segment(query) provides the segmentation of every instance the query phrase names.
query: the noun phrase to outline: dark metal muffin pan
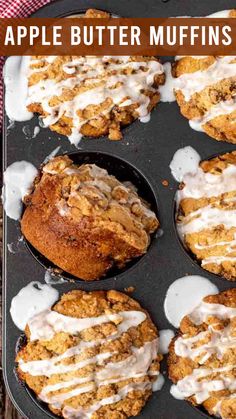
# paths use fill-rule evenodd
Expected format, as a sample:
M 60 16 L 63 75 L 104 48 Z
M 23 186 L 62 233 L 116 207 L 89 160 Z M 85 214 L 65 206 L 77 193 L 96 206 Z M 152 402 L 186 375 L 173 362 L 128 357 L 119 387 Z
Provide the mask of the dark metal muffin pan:
M 108 153 L 126 161 L 144 176 L 158 204 L 158 215 L 163 233 L 154 238 L 147 254 L 131 267 L 104 280 L 87 283 L 83 281 L 64 282 L 55 286 L 61 294 L 76 288 L 85 290 L 114 289 L 121 291 L 130 286 L 136 288 L 132 294 L 149 312 L 158 329 L 173 328 L 168 322 L 163 311 L 163 303 L 167 289 L 174 280 L 187 274 L 204 276 L 212 281 L 221 290 L 232 288 L 234 284 L 204 270 L 191 259 L 177 238 L 174 222 L 174 198 L 178 185 L 171 176 L 169 164 L 176 150 L 187 145 L 194 147 L 204 160 L 214 155 L 235 150 L 236 146 L 212 139 L 205 134 L 194 131 L 190 128 L 187 120 L 182 117 L 176 103 L 161 103 L 153 110 L 150 122 L 146 124 L 137 121 L 123 130 L 123 141 L 110 141 L 105 137 L 98 139 L 82 139 L 79 145 L 80 151 L 90 153 L 95 152 Z M 21 413 L 28 419 L 38 419 L 54 417 L 48 410 L 46 406 L 38 402 L 33 394 L 18 382 L 15 375 L 15 347 L 21 333 L 12 322 L 9 310 L 12 298 L 28 283 L 34 280 L 44 283 L 45 267 L 35 259 L 24 242 L 17 243 L 21 235 L 19 223 L 5 217 L 4 222 L 4 259 L 3 268 L 4 288 L 3 299 L 4 303 L 3 362 L 5 383 L 13 402 Z M 60 0 L 51 3 L 38 11 L 34 16 L 41 17 L 63 16 L 83 11 L 90 7 L 99 8 L 118 15 L 130 17 L 160 17 L 184 15 L 203 16 L 217 11 L 235 7 L 235 0 L 207 0 L 171 0 L 167 1 L 155 0 Z M 4 138 L 4 169 L 14 161 L 23 160 L 30 161 L 38 168 L 47 155 L 60 145 L 59 155 L 76 151 L 67 138 L 42 128 L 36 138 L 27 139 L 22 129 L 33 132 L 34 126 L 40 124 L 36 115 L 32 120 L 22 123 L 15 123 L 13 127 L 8 129 L 9 121 L 5 117 Z M 143 419 L 199 419 L 204 413 L 203 409 L 191 407 L 187 402 L 174 399 L 169 392 L 170 382 L 167 378 L 167 369 L 164 361 L 162 367 L 166 379 L 165 384 L 161 391 L 154 393 L 138 418 Z M 7 247 L 8 243 L 15 243 L 16 253 L 10 253 Z M 145 188 L 141 183 L 139 193 L 145 197 Z M 162 180 L 168 180 L 169 186 L 163 186 Z M 166 61 L 168 57 L 163 57 L 161 61 Z

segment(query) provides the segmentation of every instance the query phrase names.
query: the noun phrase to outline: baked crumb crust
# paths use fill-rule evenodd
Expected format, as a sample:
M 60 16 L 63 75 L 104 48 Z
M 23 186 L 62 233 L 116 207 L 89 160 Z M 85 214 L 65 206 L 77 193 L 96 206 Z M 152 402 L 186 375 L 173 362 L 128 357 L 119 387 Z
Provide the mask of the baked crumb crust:
M 118 140 L 122 139 L 121 127 L 131 123 L 138 118 L 146 117 L 160 100 L 160 95 L 158 91 L 158 86 L 164 84 L 165 78 L 163 68 L 156 57 L 115 57 L 109 56 L 103 57 L 57 56 L 53 57 L 39 56 L 33 56 L 30 62 L 30 69 L 28 79 L 28 110 L 40 114 L 44 124 L 60 134 L 68 136 L 72 143 L 76 144 L 82 136 L 96 137 L 107 135 L 110 140 Z M 89 9 L 84 16 L 92 18 L 109 17 L 109 13 Z
M 141 308 L 138 302 L 126 295 L 116 291 L 101 291 L 87 292 L 75 290 L 61 296 L 60 300 L 53 308 L 53 312 L 76 319 L 96 318 L 105 315 L 118 315 L 118 320 L 108 321 L 72 334 L 63 332 L 55 333 L 51 340 L 30 340 L 32 324 L 27 325 L 26 329 L 27 343 L 18 353 L 16 359 L 18 363 L 18 374 L 37 395 L 45 400 L 50 400 L 49 407 L 51 411 L 57 415 L 70 418 L 70 411 L 81 409 L 86 412 L 102 400 L 108 403 L 93 411 L 91 419 L 122 419 L 138 415 L 152 393 L 152 383 L 156 380 L 160 366 L 161 356 L 157 354 L 156 345 L 157 331 L 147 312 Z M 61 360 L 57 365 L 72 366 L 88 358 L 97 357 L 97 362 L 91 362 L 81 368 L 72 370 L 59 374 L 50 374 L 50 362 L 70 349 L 82 344 L 91 345 L 72 357 Z M 132 312 L 131 317 L 130 327 L 122 333 L 118 326 L 122 324 L 122 312 Z M 44 376 L 37 374 L 38 363 L 32 371 L 33 364 L 28 362 L 50 360 Z M 140 359 L 140 367 L 135 368 L 135 363 L 132 364 L 132 353 L 145 350 L 150 352 L 150 359 L 143 354 Z M 93 384 L 94 388 L 70 398 L 62 396 L 67 392 L 76 391 L 80 388 Z M 127 364 L 126 368 L 111 371 L 115 364 L 123 362 Z M 135 314 L 143 316 L 137 326 L 133 322 Z M 102 384 L 99 379 L 106 368 L 108 375 Z M 98 362 L 99 356 L 110 353 L 110 357 L 105 357 L 102 362 Z M 123 396 L 117 402 L 109 403 L 115 397 L 119 394 Z M 66 381 L 72 383 L 72 386 L 61 387 Z M 28 367 L 35 375 L 22 371 Z M 138 370 L 142 371 L 143 367 L 143 373 L 133 377 Z M 76 385 L 74 380 L 85 380 Z M 111 383 L 104 384 L 108 376 Z M 152 351 L 148 349 L 150 345 L 154 345 Z M 124 388 L 128 388 L 128 392 L 124 393 Z M 53 389 L 47 386 L 54 386 L 53 391 L 47 391 Z M 114 334 L 118 334 L 117 339 Z
M 221 379 L 224 384 L 223 388 L 219 390 L 215 387 L 217 391 L 209 391 L 209 396 L 203 397 L 204 401 L 201 403 L 196 401 L 195 393 L 185 398 L 191 403 L 196 406 L 202 404 L 209 414 L 218 416 L 224 419 L 234 419 L 236 415 L 235 390 L 233 384 L 230 388 L 230 384 L 234 383 L 236 378 L 236 346 L 234 342 L 236 334 L 236 311 L 234 316 L 224 316 L 220 315 L 220 310 L 215 310 L 213 315 L 209 315 L 204 321 L 197 325 L 191 316 L 186 316 L 182 319 L 179 332 L 170 344 L 168 362 L 169 377 L 175 385 L 193 374 L 197 375 L 201 371 L 207 371 L 207 376 L 203 376 L 198 378 L 199 383 L 206 381 L 210 383 Z M 209 305 L 219 305 L 225 307 L 236 309 L 236 288 L 213 295 L 209 295 L 202 300 Z M 192 338 L 194 343 L 191 346 L 191 351 L 195 350 L 195 356 L 180 356 L 178 351 L 182 351 L 177 343 L 184 342 Z M 230 329 L 231 343 L 226 342 L 226 335 Z M 188 386 L 189 391 L 195 383 L 192 377 L 192 384 Z M 199 392 L 204 388 L 199 384 Z M 196 350 L 202 348 L 197 354 Z M 222 340 L 218 339 L 221 334 Z M 210 351 L 207 358 L 207 351 Z M 209 346 L 207 347 L 207 341 Z
M 202 161 L 199 167 L 202 172 L 198 171 L 195 175 L 186 178 L 180 186 L 180 190 L 177 194 L 178 205 L 176 222 L 178 231 L 183 242 L 186 247 L 199 262 L 203 268 L 211 272 L 224 277 L 229 280 L 235 281 L 236 277 L 236 245 L 235 241 L 236 233 L 236 215 L 234 220 L 234 216 L 236 208 L 236 185 L 234 171 L 236 175 L 236 151 L 234 151 L 208 160 Z M 210 188 L 214 181 L 216 186 L 211 195 L 207 197 L 208 186 Z M 194 219 L 198 222 L 203 224 L 198 228 L 194 229 Z M 217 181 L 217 175 L 221 179 L 218 188 Z M 228 174 L 226 178 L 226 169 Z M 194 192 L 194 186 L 197 191 Z
M 190 120 L 199 122 L 198 129 L 202 129 L 211 137 L 219 141 L 225 141 L 236 144 L 236 110 L 235 106 L 236 84 L 236 71 L 227 73 L 231 63 L 236 64 L 235 56 L 229 57 L 210 56 L 202 57 L 197 57 L 185 56 L 177 60 L 173 66 L 172 72 L 177 81 L 177 84 L 175 92 L 178 105 L 183 116 Z M 215 77 L 213 73 L 215 64 L 222 65 L 222 76 L 214 80 Z M 203 73 L 208 74 L 212 67 L 212 75 L 206 85 L 202 84 L 204 81 Z M 189 83 L 191 93 L 190 97 L 185 96 L 186 87 L 188 93 L 187 83 Z M 230 13 L 229 17 L 236 17 L 236 9 L 232 9 Z M 194 90 L 193 86 L 195 86 L 197 81 L 201 75 L 203 82 L 199 81 L 199 86 Z M 187 82 L 183 80 L 188 74 L 193 78 Z M 223 61 L 228 58 L 227 63 Z
M 21 222 L 22 233 L 33 246 L 48 259 L 63 270 L 85 280 L 92 280 L 101 278 L 113 267 L 123 268 L 127 262 L 144 254 L 150 243 L 150 235 L 159 227 L 159 222 L 147 203 L 138 196 L 133 185 L 128 182 L 121 183 L 115 177 L 108 174 L 106 170 L 102 169 L 95 165 L 84 164 L 80 166 L 74 165 L 71 159 L 67 156 L 61 156 L 53 159 L 43 167 L 40 175 L 35 184 L 33 192 L 25 198 L 26 207 Z

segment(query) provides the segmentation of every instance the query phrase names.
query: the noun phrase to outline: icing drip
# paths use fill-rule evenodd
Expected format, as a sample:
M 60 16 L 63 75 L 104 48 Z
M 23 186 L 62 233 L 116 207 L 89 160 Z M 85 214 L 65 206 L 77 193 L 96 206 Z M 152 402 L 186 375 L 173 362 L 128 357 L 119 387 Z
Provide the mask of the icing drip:
M 190 146 L 186 146 L 186 147 L 178 149 L 174 154 L 169 166 L 171 170 L 171 172 L 174 178 L 179 182 L 181 182 L 186 174 L 194 174 L 198 172 L 198 168 L 200 160 L 201 160 L 200 156 L 195 149 L 194 149 Z
M 29 283 L 26 287 L 23 287 L 15 297 L 13 297 L 11 304 L 10 312 L 12 319 L 15 324 L 20 330 L 24 330 L 30 318 L 41 312 L 47 308 L 53 305 L 58 298 L 59 294 L 57 290 L 50 286 L 36 281 L 34 281 Z
M 170 286 L 167 291 L 164 303 L 164 309 L 166 317 L 173 326 L 178 327 L 180 326 L 180 323 L 183 317 L 191 312 L 193 307 L 197 306 L 205 296 L 218 293 L 218 288 L 206 278 L 196 275 L 190 276 L 185 276 L 174 281 Z M 160 346 L 161 349 L 161 343 Z
M 172 330 L 168 329 L 164 329 L 159 331 L 159 352 L 162 354 L 167 354 L 168 352 L 169 345 L 171 341 L 174 336 L 174 332 Z
M 33 182 L 38 173 L 36 168 L 30 163 L 25 161 L 19 161 L 9 165 L 3 175 L 4 183 L 2 194 L 2 197 L 4 209 L 8 217 L 17 220 L 20 218 L 22 209 L 22 200 L 26 194 L 30 192 Z
M 165 83 L 164 85 L 159 86 L 159 90 L 161 97 L 161 101 L 164 102 L 171 102 L 175 101 L 174 88 L 175 78 L 173 78 L 171 70 L 171 63 L 168 62 L 163 65 L 163 66 L 165 73 L 166 78 Z
M 29 120 L 33 117 L 32 113 L 27 111 L 26 104 L 27 96 L 28 92 L 27 79 L 27 75 L 30 57 L 24 56 L 26 57 L 12 56 L 7 59 L 5 64 L 3 73 L 4 77 L 4 81 L 6 89 L 5 98 L 5 107 L 8 118 L 12 121 L 25 121 Z

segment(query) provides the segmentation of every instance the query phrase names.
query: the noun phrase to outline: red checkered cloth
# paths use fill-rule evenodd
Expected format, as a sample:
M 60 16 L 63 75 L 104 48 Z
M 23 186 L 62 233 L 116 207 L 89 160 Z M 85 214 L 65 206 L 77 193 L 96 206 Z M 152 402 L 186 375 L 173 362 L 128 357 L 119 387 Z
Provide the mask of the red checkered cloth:
M 27 17 L 40 8 L 45 5 L 53 1 L 54 0 L 0 0 L 0 18 L 23 17 Z M 2 127 L 3 111 L 3 85 L 2 72 L 4 61 L 4 57 L 1 56 L 0 59 L 0 132 Z

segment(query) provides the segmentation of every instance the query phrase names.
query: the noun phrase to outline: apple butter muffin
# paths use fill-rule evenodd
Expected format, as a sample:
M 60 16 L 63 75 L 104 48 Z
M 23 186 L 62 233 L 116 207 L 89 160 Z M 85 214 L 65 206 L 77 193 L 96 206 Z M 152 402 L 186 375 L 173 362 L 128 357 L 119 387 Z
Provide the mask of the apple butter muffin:
M 24 199 L 26 207 L 21 222 L 22 233 L 31 244 L 35 248 L 49 260 L 62 269 L 79 278 L 86 280 L 98 279 L 106 274 L 109 269 L 113 267 L 123 268 L 128 261 L 142 255 L 146 252 L 150 242 L 150 235 L 158 228 L 159 222 L 147 203 L 139 197 L 133 185 L 128 182 L 120 182 L 105 170 L 93 164 L 75 165 L 68 156 L 60 156 L 51 160 L 42 168 L 41 173 L 35 182 L 33 192 Z
M 186 56 L 182 57 L 178 57 L 173 67 L 175 93 L 178 105 L 183 116 L 190 120 L 190 126 L 199 131 L 205 131 L 208 135 L 217 140 L 226 141 L 232 143 L 236 143 L 236 56 Z M 228 11 L 228 17 L 236 17 L 236 9 Z
M 183 318 L 180 325 L 180 330 L 177 336 L 171 341 L 168 361 L 169 369 L 169 377 L 174 383 L 171 389 L 171 394 L 178 399 L 186 399 L 194 405 L 203 405 L 210 415 L 214 415 L 224 419 L 235 419 L 236 415 L 236 303 L 236 288 L 215 295 L 211 295 L 204 298 L 200 304 L 188 315 Z
M 40 114 L 44 126 L 49 126 L 52 130 L 69 137 L 70 141 L 76 145 L 82 136 L 97 137 L 107 134 L 110 140 L 118 140 L 122 138 L 121 127 L 129 124 L 137 118 L 144 122 L 148 120 L 151 110 L 159 102 L 160 96 L 158 89 L 159 85 L 164 84 L 165 77 L 163 67 L 156 57 L 131 56 L 32 56 L 29 63 L 27 107 L 29 111 Z M 88 10 L 85 17 L 109 17 L 109 14 L 93 10 Z
M 158 333 L 148 314 L 137 302 L 126 295 L 116 291 L 101 291 L 87 292 L 76 290 L 63 295 L 60 301 L 51 309 L 44 311 L 30 319 L 25 330 L 27 342 L 19 351 L 16 358 L 18 375 L 34 392 L 40 400 L 48 404 L 50 410 L 57 415 L 70 419 L 78 418 L 105 419 L 125 419 L 129 417 L 138 415 L 152 393 L 157 388 L 156 384 L 162 376 L 159 372 L 162 356 L 158 354 Z
M 236 151 L 234 151 L 208 160 L 202 161 L 199 165 L 198 169 L 195 174 L 185 174 L 177 195 L 177 229 L 180 237 L 186 247 L 196 258 L 204 269 L 234 281 L 236 280 Z

